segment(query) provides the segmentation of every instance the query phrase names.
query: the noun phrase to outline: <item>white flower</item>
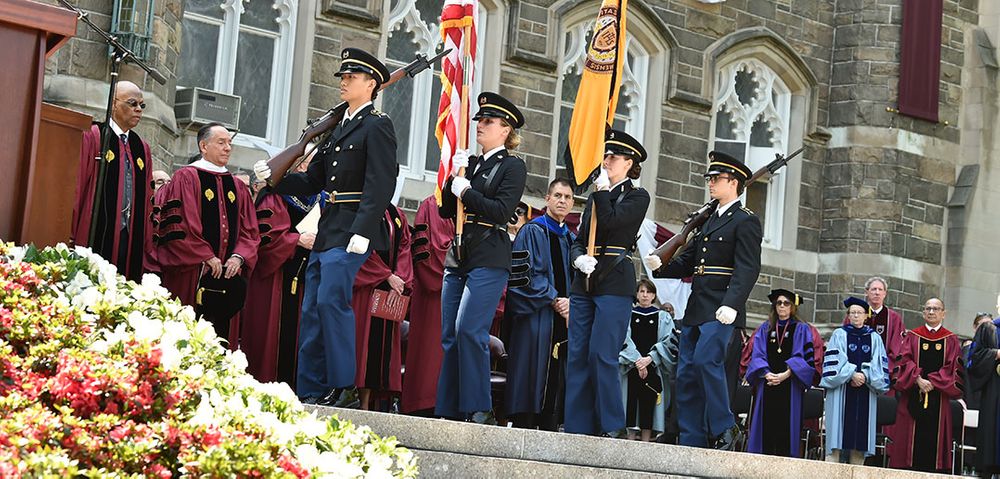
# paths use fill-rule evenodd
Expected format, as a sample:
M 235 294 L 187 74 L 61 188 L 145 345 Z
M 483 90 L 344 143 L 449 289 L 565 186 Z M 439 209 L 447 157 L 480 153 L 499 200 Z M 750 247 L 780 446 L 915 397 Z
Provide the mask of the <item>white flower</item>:
M 212 406 L 209 396 L 206 392 L 202 391 L 200 394 L 201 398 L 195 413 L 193 417 L 188 422 L 193 425 L 197 426 L 202 425 L 209 425 L 217 423 L 215 410 Z
M 245 354 L 242 350 L 238 349 L 235 351 L 231 351 L 227 353 L 227 355 L 233 368 L 238 372 L 245 372 L 248 366 L 248 362 Z
M 295 448 L 294 453 L 295 456 L 299 461 L 301 465 L 308 469 L 317 469 L 320 465 L 320 455 L 318 450 L 313 444 L 308 443 L 306 444 L 301 444 Z
M 301 432 L 305 434 L 307 437 L 312 438 L 318 437 L 326 433 L 327 429 L 327 422 L 320 420 L 316 417 L 315 412 L 313 412 L 299 421 L 298 426 Z
M 127 321 L 129 325 L 134 331 L 136 339 L 146 342 L 159 340 L 163 333 L 163 325 L 160 321 L 148 319 L 140 311 L 132 311 L 128 316 Z
M 24 246 L 16 246 L 18 247 L 11 248 L 8 253 L 11 258 L 11 263 L 21 263 L 25 254 L 27 250 Z
M 287 383 L 281 382 L 269 382 L 264 384 L 259 383 L 254 387 L 262 394 L 274 397 L 283 402 L 290 405 L 298 404 L 298 399 L 295 393 Z

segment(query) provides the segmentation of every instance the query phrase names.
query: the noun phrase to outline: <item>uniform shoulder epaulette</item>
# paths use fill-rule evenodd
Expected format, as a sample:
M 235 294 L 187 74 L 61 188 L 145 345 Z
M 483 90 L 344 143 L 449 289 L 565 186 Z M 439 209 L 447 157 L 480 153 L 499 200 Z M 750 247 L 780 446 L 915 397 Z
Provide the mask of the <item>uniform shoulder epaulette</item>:
M 741 210 L 742 210 L 750 215 L 755 215 L 755 213 L 751 210 L 745 207 L 746 206 L 741 206 Z
M 389 115 L 376 109 L 372 109 L 371 111 L 371 115 L 385 118 L 389 118 Z

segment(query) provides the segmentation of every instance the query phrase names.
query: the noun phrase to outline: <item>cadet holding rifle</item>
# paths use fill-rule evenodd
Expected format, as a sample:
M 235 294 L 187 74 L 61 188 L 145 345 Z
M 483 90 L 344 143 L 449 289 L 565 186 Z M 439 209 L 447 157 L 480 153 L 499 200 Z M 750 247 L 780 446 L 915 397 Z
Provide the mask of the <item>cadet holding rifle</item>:
M 381 61 L 360 49 L 348 48 L 342 51 L 342 63 L 336 76 L 340 77 L 340 97 L 348 104 L 343 118 L 320 144 L 318 152 L 306 172 L 288 174 L 273 187 L 278 194 L 312 195 L 324 190 L 329 192 L 329 199 L 323 208 L 313 249 L 307 264 L 302 316 L 300 324 L 298 361 L 296 377 L 297 393 L 304 403 L 346 406 L 356 397 L 353 390 L 356 367 L 355 354 L 355 319 L 351 301 L 355 275 L 373 249 L 387 249 L 385 225 L 381 220 L 394 192 L 398 168 L 396 161 L 396 140 L 391 118 L 375 109 L 372 103 L 381 87 L 390 79 L 390 72 Z M 254 165 L 255 175 L 261 180 L 272 178 L 272 168 L 266 160 Z

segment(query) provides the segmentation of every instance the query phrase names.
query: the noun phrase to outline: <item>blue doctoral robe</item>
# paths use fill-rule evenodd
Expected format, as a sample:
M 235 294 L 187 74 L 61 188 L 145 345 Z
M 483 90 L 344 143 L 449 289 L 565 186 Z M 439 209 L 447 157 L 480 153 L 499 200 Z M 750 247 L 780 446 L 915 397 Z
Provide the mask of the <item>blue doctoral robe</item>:
M 764 431 L 769 427 L 766 411 L 773 411 L 777 409 L 787 409 L 789 429 L 789 440 L 788 449 L 789 457 L 799 457 L 799 452 L 802 416 L 801 409 L 802 394 L 812 384 L 815 374 L 812 331 L 806 323 L 793 319 L 788 319 L 796 324 L 792 333 L 792 342 L 788 358 L 784 360 L 785 367 L 793 373 L 785 382 L 789 382 L 786 408 L 774 408 L 775 404 L 765 404 L 765 397 L 768 386 L 764 376 L 772 372 L 781 373 L 785 370 L 772 371 L 769 359 L 769 342 L 773 339 L 783 342 L 784 338 L 777 339 L 778 332 L 771 330 L 769 321 L 764 323 L 755 331 L 753 338 L 753 353 L 747 367 L 746 379 L 754 390 L 754 399 L 748 443 L 748 453 L 764 453 Z M 780 323 L 775 329 L 782 332 Z
M 665 311 L 659 311 L 658 316 L 657 341 L 649 352 L 649 356 L 656 371 L 660 376 L 662 388 L 660 400 L 655 406 L 653 417 L 653 430 L 664 432 L 666 410 L 669 406 L 671 398 L 670 379 L 675 376 L 678 352 L 678 339 L 674 334 L 674 319 Z M 635 362 L 642 357 L 632 339 L 631 320 L 624 346 L 619 355 L 619 369 L 621 376 L 623 402 L 627 401 L 628 393 L 628 381 L 627 376 L 630 370 L 635 367 Z
M 876 398 L 887 391 L 889 387 L 888 359 L 881 337 L 867 325 L 857 329 L 851 325 L 846 325 L 834 331 L 826 347 L 823 376 L 820 386 L 827 389 L 825 404 L 826 426 L 826 454 L 831 455 L 833 449 L 862 450 L 866 457 L 875 455 Z M 867 377 L 863 388 L 850 387 L 850 379 L 855 372 L 861 372 Z
M 506 407 L 509 414 L 526 413 L 541 414 L 546 392 L 553 395 L 555 391 L 546 391 L 546 381 L 550 367 L 556 367 L 553 355 L 553 321 L 563 321 L 550 305 L 557 296 L 557 291 L 553 261 L 561 261 L 566 275 L 566 283 L 562 290 L 568 293 L 573 278 L 569 260 L 570 247 L 575 238 L 565 225 L 561 226 L 548 216 L 543 215 L 524 225 L 519 231 L 513 243 L 512 272 L 507 292 L 505 314 L 511 325 L 507 364 L 507 380 L 505 392 Z M 558 234 L 561 258 L 552 258 L 549 231 Z

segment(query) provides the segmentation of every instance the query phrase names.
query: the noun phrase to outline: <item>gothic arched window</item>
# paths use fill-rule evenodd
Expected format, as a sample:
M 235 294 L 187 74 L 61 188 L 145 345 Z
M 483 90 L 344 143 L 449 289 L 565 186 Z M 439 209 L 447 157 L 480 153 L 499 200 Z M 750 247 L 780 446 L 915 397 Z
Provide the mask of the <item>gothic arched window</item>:
M 787 153 L 791 93 L 783 81 L 768 67 L 755 59 L 742 59 L 726 65 L 719 70 L 714 99 L 713 132 L 713 149 L 727 153 L 743 161 L 754 171 L 774 160 L 776 153 Z M 785 180 L 784 169 L 773 175 L 767 175 L 748 187 L 745 193 L 745 206 L 755 212 L 761 220 L 764 232 L 763 245 L 775 249 L 781 249 L 782 216 L 785 194 Z

